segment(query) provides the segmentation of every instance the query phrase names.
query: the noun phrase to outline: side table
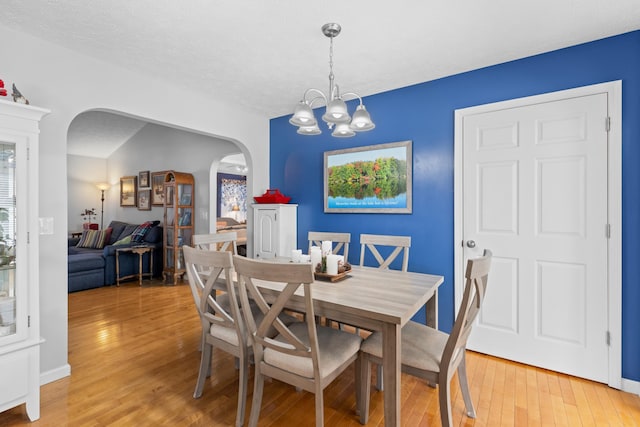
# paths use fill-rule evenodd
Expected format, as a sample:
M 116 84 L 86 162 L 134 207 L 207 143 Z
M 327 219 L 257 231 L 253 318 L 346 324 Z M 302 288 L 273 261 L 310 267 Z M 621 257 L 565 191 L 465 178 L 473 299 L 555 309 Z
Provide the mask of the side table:
M 116 285 L 119 286 L 121 280 L 134 277 L 138 277 L 139 285 L 142 286 L 142 280 L 144 275 L 148 275 L 151 279 L 153 276 L 153 252 L 154 248 L 150 246 L 134 246 L 136 247 L 131 247 L 116 249 Z M 139 266 L 138 273 L 122 277 L 120 277 L 120 272 L 119 257 L 120 253 L 130 253 L 137 254 L 139 259 Z M 150 264 L 149 273 L 143 273 L 143 256 L 146 252 L 150 254 L 149 259 Z

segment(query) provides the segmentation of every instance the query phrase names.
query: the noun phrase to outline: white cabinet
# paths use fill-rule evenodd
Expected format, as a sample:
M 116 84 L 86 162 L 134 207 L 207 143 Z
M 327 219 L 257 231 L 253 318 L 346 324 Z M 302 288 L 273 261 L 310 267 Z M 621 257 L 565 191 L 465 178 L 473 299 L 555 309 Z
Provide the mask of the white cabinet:
M 50 111 L 39 108 L 0 100 L 0 412 L 26 402 L 26 412 L 31 421 L 36 420 L 40 417 L 40 368 L 39 273 L 38 168 L 38 154 L 39 120 Z
M 297 204 L 253 204 L 254 214 L 254 258 L 272 258 L 278 256 L 291 256 L 291 251 L 297 247 Z

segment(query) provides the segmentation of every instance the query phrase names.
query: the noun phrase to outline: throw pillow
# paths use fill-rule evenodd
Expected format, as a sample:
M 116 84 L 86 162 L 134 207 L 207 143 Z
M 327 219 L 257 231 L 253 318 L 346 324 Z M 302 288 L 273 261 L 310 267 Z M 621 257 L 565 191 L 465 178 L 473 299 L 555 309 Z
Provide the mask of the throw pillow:
M 150 243 L 155 243 L 162 242 L 162 238 L 163 238 L 162 234 L 163 230 L 161 226 L 156 225 L 149 230 L 144 237 L 144 241 Z
M 131 242 L 138 243 L 143 241 L 145 234 L 158 222 L 154 221 L 147 221 L 140 225 L 135 229 L 131 235 Z
M 132 236 L 130 235 L 129 235 L 113 243 L 113 246 L 120 245 L 128 244 L 132 242 L 131 241 Z
M 84 230 L 82 236 L 76 246 L 77 247 L 82 248 L 101 249 L 104 247 L 111 230 L 107 231 L 108 230 Z

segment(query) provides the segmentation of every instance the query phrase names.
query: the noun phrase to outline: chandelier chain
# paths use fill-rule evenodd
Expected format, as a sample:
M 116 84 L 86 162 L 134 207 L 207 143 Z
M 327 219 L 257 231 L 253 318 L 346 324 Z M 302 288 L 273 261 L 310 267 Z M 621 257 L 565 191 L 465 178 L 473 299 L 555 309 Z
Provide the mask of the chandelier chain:
M 334 39 L 333 35 L 330 39 L 329 60 L 330 71 L 329 76 L 329 99 L 331 100 L 333 99 L 334 83 L 333 62 L 333 39 Z

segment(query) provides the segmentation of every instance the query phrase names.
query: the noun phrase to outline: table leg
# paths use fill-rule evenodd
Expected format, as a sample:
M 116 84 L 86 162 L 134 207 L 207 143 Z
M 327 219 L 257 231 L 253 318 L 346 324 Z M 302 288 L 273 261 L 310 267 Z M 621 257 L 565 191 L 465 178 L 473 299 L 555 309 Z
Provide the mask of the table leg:
M 436 290 L 433 296 L 427 301 L 426 306 L 426 325 L 435 329 L 438 329 L 438 291 Z
M 149 277 L 150 280 L 153 279 L 153 250 L 154 252 L 153 248 L 151 248 L 149 254 L 149 262 L 150 266 Z
M 388 427 L 400 426 L 401 378 L 401 329 L 400 325 L 394 324 L 385 324 L 382 331 L 383 337 L 383 377 L 385 390 L 384 391 L 384 412 L 385 426 Z
M 143 268 L 143 253 L 138 253 L 139 257 L 139 272 L 138 276 L 139 280 L 139 286 L 142 286 Z

